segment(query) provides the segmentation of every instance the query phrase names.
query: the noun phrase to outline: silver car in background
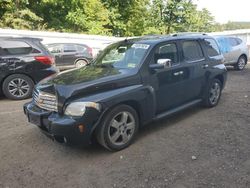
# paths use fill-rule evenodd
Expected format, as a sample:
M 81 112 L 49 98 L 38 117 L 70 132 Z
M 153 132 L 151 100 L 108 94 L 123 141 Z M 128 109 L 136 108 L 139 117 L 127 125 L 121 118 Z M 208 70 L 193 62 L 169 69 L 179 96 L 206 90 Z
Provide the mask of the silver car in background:
M 249 50 L 246 44 L 239 38 L 231 36 L 215 36 L 215 38 L 217 41 L 221 51 L 224 56 L 225 60 L 225 64 L 228 65 L 235 66 L 233 67 L 237 70 L 243 70 L 245 67 L 248 61 L 249 55 Z

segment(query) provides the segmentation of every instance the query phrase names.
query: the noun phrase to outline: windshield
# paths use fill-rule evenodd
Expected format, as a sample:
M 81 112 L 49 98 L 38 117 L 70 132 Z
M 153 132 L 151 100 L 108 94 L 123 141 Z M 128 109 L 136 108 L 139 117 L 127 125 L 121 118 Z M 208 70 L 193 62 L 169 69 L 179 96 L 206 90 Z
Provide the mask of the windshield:
M 126 69 L 138 67 L 138 66 L 145 55 L 150 46 L 147 44 L 141 44 L 125 42 L 121 42 L 123 43 L 119 43 L 113 44 L 106 48 L 97 58 L 94 63 L 94 65 L 101 66 L 111 66 L 115 68 L 121 69 L 122 68 Z

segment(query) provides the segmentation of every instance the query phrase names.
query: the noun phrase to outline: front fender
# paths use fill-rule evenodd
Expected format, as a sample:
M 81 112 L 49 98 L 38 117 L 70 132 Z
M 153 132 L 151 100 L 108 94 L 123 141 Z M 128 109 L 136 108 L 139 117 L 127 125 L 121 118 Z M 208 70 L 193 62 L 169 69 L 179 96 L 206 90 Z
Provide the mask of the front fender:
M 136 85 L 132 85 L 134 86 L 130 86 L 104 92 L 93 95 L 86 97 L 85 96 L 83 100 L 80 101 L 90 101 L 100 103 L 102 106 L 102 113 L 104 113 L 109 109 L 119 104 L 123 104 L 123 103 L 127 104 L 128 102 L 136 104 L 139 108 L 138 110 L 137 108 L 140 118 L 141 124 L 145 124 L 152 120 L 154 118 L 156 110 L 156 99 L 154 89 L 150 86 Z

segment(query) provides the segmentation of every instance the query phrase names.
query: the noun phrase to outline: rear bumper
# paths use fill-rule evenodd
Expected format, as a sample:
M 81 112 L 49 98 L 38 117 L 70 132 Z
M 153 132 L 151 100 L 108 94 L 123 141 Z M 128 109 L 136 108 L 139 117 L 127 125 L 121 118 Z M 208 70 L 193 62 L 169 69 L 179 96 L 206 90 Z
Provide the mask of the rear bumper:
M 24 112 L 27 117 L 29 122 L 36 125 L 45 135 L 60 142 L 65 142 L 70 144 L 74 144 L 86 145 L 90 144 L 91 139 L 91 135 L 94 129 L 98 125 L 96 124 L 98 115 L 95 115 L 96 112 L 88 112 L 89 114 L 88 118 L 77 118 L 75 119 L 71 117 L 67 116 L 61 116 L 54 112 L 49 112 L 41 109 L 36 106 L 31 102 L 24 105 Z M 84 125 L 84 131 L 80 133 L 79 125 Z

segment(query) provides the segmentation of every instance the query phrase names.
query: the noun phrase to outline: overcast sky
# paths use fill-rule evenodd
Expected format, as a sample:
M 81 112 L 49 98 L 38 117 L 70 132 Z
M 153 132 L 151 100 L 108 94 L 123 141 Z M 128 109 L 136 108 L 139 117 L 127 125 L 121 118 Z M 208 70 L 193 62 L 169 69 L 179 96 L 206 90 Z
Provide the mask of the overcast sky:
M 250 23 L 250 0 L 194 0 L 194 1 L 198 6 L 199 9 L 203 8 L 207 8 L 212 14 L 215 18 L 216 22 L 223 23 L 225 23 L 229 21 L 249 21 Z

